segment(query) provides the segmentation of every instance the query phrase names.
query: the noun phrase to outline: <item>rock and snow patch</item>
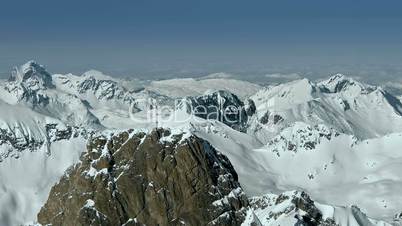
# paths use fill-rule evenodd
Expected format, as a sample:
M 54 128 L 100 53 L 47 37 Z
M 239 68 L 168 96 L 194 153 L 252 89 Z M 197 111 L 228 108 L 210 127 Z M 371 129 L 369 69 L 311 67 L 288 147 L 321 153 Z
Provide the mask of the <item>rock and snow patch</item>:
M 249 121 L 248 133 L 259 137 L 264 142 L 276 135 L 280 131 L 296 122 L 303 122 L 314 126 L 318 124 L 324 124 L 329 127 L 334 128 L 338 132 L 356 136 L 359 139 L 366 139 L 380 137 L 390 133 L 398 132 L 402 132 L 402 103 L 395 97 L 378 87 L 366 85 L 352 79 L 339 75 L 335 75 L 328 80 L 320 83 L 316 83 L 303 79 L 263 89 L 251 97 L 256 106 L 256 114 Z M 280 121 L 274 119 L 280 115 Z
M 387 226 L 392 226 L 389 223 L 372 219 L 368 217 L 356 206 L 346 207 L 340 207 L 321 204 L 314 201 L 304 192 L 296 191 L 289 191 L 278 195 L 270 194 L 262 196 L 250 198 L 250 202 L 254 214 L 258 218 L 262 225 L 268 226 L 279 225 L 320 225 L 335 226 L 339 225 L 346 226 L 364 226 L 368 225 Z
M 50 155 L 43 151 L 32 152 L 28 151 L 21 152 L 18 159 L 12 158 L 5 158 L 0 164 L 0 205 L 8 208 L 0 208 L 0 225 L 22 225 L 29 222 L 34 222 L 38 212 L 47 199 L 50 189 L 60 178 L 64 173 L 68 167 L 78 162 L 81 153 L 85 148 L 86 141 L 82 136 L 68 140 L 62 140 L 56 141 L 50 144 Z M 4 147 L 0 145 L 0 150 Z

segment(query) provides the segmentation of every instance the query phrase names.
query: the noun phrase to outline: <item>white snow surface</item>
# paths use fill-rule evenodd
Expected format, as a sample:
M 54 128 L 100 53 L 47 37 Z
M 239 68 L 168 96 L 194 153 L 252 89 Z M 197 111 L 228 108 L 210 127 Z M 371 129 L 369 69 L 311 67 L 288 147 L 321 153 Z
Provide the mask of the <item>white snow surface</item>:
M 36 152 L 31 152 L 27 151 L 22 153 L 18 159 L 12 158 L 7 158 L 0 162 L 0 207 L 0 225 L 22 225 L 36 220 L 36 215 L 47 199 L 48 195 L 52 186 L 57 183 L 68 167 L 78 162 L 81 152 L 85 150 L 86 140 L 78 138 L 66 141 L 60 141 L 53 143 L 50 148 L 51 152 L 49 156 L 45 150 L 40 150 Z M 4 146 L 0 146 L 0 150 L 4 148 Z
M 379 137 L 396 132 L 402 132 L 402 105 L 400 101 L 379 87 L 376 87 L 363 84 L 353 79 L 338 74 L 333 76 L 327 80 L 317 83 L 302 79 L 272 87 L 264 88 L 251 97 L 255 103 L 257 111 L 250 123 L 249 132 L 259 137 L 262 141 L 266 142 L 280 131 L 296 122 L 304 122 L 311 125 L 323 124 L 335 129 L 339 132 L 353 135 L 360 139 L 365 139 Z M 280 115 L 281 120 L 275 122 L 274 117 L 279 118 Z M 268 122 L 264 121 L 264 117 L 269 119 Z
M 274 145 L 262 145 L 252 136 L 235 131 L 219 122 L 208 122 L 194 126 L 194 133 L 207 140 L 218 150 L 228 156 L 238 174 L 241 185 L 249 195 L 261 195 L 267 193 L 278 193 L 295 189 L 302 189 L 311 195 L 313 199 L 333 205 L 346 206 L 357 205 L 370 216 L 379 219 L 392 220 L 395 214 L 401 212 L 402 197 L 399 193 L 402 189 L 402 177 L 401 173 L 402 159 L 402 133 L 393 133 L 380 138 L 375 138 L 362 141 L 357 141 L 353 136 L 342 134 L 329 140 L 322 140 L 313 150 L 300 149 L 295 152 L 284 149 L 280 149 Z
M 151 82 L 149 86 L 146 87 L 146 89 L 157 92 L 164 95 L 172 97 L 181 98 L 187 96 L 196 96 L 201 95 L 208 91 L 212 91 L 223 90 L 231 92 L 236 95 L 241 99 L 247 98 L 252 95 L 261 88 L 259 85 L 244 81 L 234 80 L 236 79 L 214 78 L 207 77 L 203 79 L 195 79 L 191 78 L 181 79 L 171 79 L 167 80 L 155 81 Z

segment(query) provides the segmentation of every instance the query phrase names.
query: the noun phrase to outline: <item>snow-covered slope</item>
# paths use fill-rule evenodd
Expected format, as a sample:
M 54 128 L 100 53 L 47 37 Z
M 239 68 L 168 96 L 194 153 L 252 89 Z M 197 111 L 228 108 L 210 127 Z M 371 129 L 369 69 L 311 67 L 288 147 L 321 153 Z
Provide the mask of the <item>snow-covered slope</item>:
M 61 121 L 66 124 L 73 126 L 83 126 L 96 129 L 109 128 L 129 128 L 137 125 L 131 123 L 129 110 L 131 109 L 137 112 L 145 109 L 152 100 L 157 100 L 158 104 L 172 105 L 174 99 L 148 90 L 128 90 L 126 86 L 131 88 L 134 86 L 123 81 L 116 79 L 94 70 L 89 71 L 80 76 L 76 76 L 71 74 L 64 75 L 58 74 L 52 75 L 41 65 L 33 61 L 30 61 L 19 67 L 15 68 L 9 80 L 0 85 L 0 99 L 11 105 L 17 105 L 24 106 L 38 113 Z
M 82 76 L 76 76 L 71 74 L 63 75 L 57 74 L 52 76 L 55 84 L 58 89 L 63 91 L 67 93 L 73 94 L 81 99 L 86 100 L 93 108 L 97 108 L 98 106 L 106 103 L 110 105 L 109 107 L 120 107 L 131 104 L 134 99 L 130 94 L 119 82 L 119 81 L 98 71 L 93 70 L 85 72 Z
M 0 225 L 20 225 L 34 220 L 37 212 L 46 200 L 49 191 L 51 187 L 55 183 L 68 167 L 77 161 L 81 152 L 85 147 L 85 143 L 90 133 L 84 129 L 68 126 L 59 120 L 34 111 L 28 107 L 20 104 L 12 105 L 0 99 L 0 207 Z
M 252 95 L 260 88 L 258 85 L 233 79 L 179 79 L 156 81 L 150 83 L 138 81 L 137 85 L 132 82 L 117 79 L 95 70 L 90 70 L 79 76 L 71 74 L 56 74 L 52 75 L 41 65 L 33 61 L 29 62 L 15 69 L 10 79 L 0 89 L 0 99 L 11 104 L 23 104 L 41 114 L 50 116 L 70 125 L 80 125 L 92 127 L 120 128 L 125 129 L 136 126 L 130 120 L 129 110 L 134 110 L 135 113 L 147 110 L 154 101 L 159 105 L 173 107 L 175 99 L 180 99 L 186 96 L 198 96 L 208 91 L 227 90 L 237 94 L 242 98 Z
M 11 105 L 0 100 L 0 144 L 8 146 L 10 150 L 5 149 L 4 148 L 0 154 L 0 158 L 15 149 L 18 150 L 25 148 L 32 149 L 45 142 L 47 134 L 46 125 L 53 124 L 63 127 L 63 125 L 60 121 L 44 116 L 24 107 Z
M 380 219 L 392 220 L 395 214 L 401 212 L 402 199 L 398 191 L 402 190 L 402 179 L 400 173 L 402 162 L 402 153 L 399 149 L 402 145 L 402 133 L 390 134 L 380 138 L 374 138 L 361 141 L 350 135 L 335 133 L 323 125 L 314 127 L 301 122 L 284 131 L 267 144 L 263 145 L 253 136 L 233 130 L 221 122 L 207 122 L 201 123 L 191 123 L 193 133 L 207 140 L 218 150 L 228 156 L 239 176 L 240 181 L 247 194 L 261 195 L 269 192 L 278 193 L 295 189 L 301 189 L 306 191 L 316 200 L 334 205 L 345 206 L 357 205 L 370 216 Z
M 382 226 L 390 226 L 392 224 L 382 221 L 371 219 L 356 206 L 344 207 L 321 204 L 312 200 L 305 192 L 294 191 L 290 191 L 278 195 L 270 194 L 251 198 L 251 205 L 253 208 L 254 213 L 260 221 L 262 225 L 268 226 L 279 225 L 324 225 L 333 226 L 337 225 L 350 226 L 373 225 Z
M 80 76 L 70 74 L 64 75 L 57 74 L 52 76 L 57 90 L 76 96 L 87 105 L 89 112 L 95 116 L 99 120 L 101 125 L 107 128 L 129 129 L 138 125 L 130 119 L 130 109 L 132 114 L 148 110 L 151 104 L 156 103 L 162 106 L 173 106 L 174 102 L 174 98 L 149 90 L 145 89 L 143 84 L 139 84 L 140 88 L 124 80 L 113 78 L 98 71 L 91 70 Z
M 322 214 L 323 220 L 329 219 L 341 225 L 390 225 L 385 222 L 392 222 L 395 215 L 401 212 L 400 206 L 402 202 L 399 195 L 401 178 L 396 167 L 402 164 L 398 147 L 402 144 L 401 134 L 393 134 L 384 139 L 377 138 L 358 142 L 353 136 L 342 134 L 333 134 L 323 126 L 316 128 L 318 133 L 325 134 L 325 141 L 318 143 L 313 147 L 302 145 L 297 151 L 291 150 L 274 150 L 274 145 L 263 145 L 252 136 L 232 129 L 219 121 L 198 119 L 182 124 L 167 123 L 162 125 L 172 128 L 172 135 L 184 133 L 194 134 L 206 140 L 222 153 L 228 156 L 239 176 L 240 183 L 248 195 L 252 194 L 260 196 L 256 200 L 268 197 L 275 200 L 279 197 L 299 197 L 301 193 L 285 192 L 294 189 L 306 191 L 315 201 L 314 208 Z M 264 225 L 293 225 L 298 221 L 293 216 L 305 214 L 305 211 L 292 207 L 292 198 L 285 202 L 272 201 L 268 209 L 255 204 L 254 213 Z M 299 123 L 295 131 L 309 134 L 313 129 L 310 125 Z M 382 219 L 386 221 L 379 221 L 375 219 Z
M 66 169 L 78 161 L 81 153 L 85 149 L 86 139 L 80 137 L 67 140 L 62 140 L 52 143 L 49 147 L 50 153 L 42 149 L 36 152 L 30 152 L 28 151 L 20 153 L 19 158 L 5 158 L 0 163 L 0 225 L 22 225 L 26 223 L 35 221 L 36 215 L 46 200 L 51 188 L 59 179 L 64 173 Z M 0 145 L 0 150 L 4 149 L 4 145 Z
M 24 105 L 36 112 L 54 118 L 58 119 L 70 125 L 82 125 L 93 128 L 101 126 L 98 120 L 88 109 L 84 102 L 75 96 L 67 93 L 58 91 L 53 83 L 52 77 L 45 69 L 42 65 L 40 65 L 33 61 L 29 61 L 29 62 L 14 70 L 12 76 L 6 84 L 1 84 L 0 90 L 0 97 L 3 101 L 13 105 Z
M 281 193 L 288 190 L 299 189 L 307 191 L 317 201 L 338 206 L 359 206 L 362 211 L 375 218 L 390 221 L 401 211 L 402 202 L 400 194 L 402 178 L 399 173 L 402 162 L 400 148 L 402 144 L 402 127 L 401 104 L 399 100 L 380 88 L 366 85 L 341 75 L 335 75 L 327 80 L 315 83 L 305 79 L 263 89 L 252 96 L 256 106 L 256 112 L 249 122 L 248 134 L 236 131 L 217 121 L 195 121 L 189 123 L 191 131 L 209 142 L 218 150 L 228 156 L 239 175 L 240 182 L 248 194 L 262 195 L 268 192 Z M 360 222 L 361 216 L 355 208 L 337 209 L 338 222 L 342 225 L 349 225 L 345 222 L 352 222 L 351 217 L 361 225 L 368 225 Z M 176 125 L 165 124 L 170 128 Z
M 333 76 L 327 80 L 319 83 L 314 83 L 304 79 L 263 89 L 250 98 L 254 100 L 257 109 L 257 113 L 251 121 L 250 119 L 249 133 L 257 135 L 261 140 L 266 141 L 283 129 L 295 122 L 301 121 L 311 125 L 324 124 L 335 129 L 339 132 L 353 135 L 360 139 L 364 139 L 384 136 L 389 133 L 398 132 L 402 132 L 402 104 L 399 100 L 380 88 L 363 84 L 339 74 Z
M 195 79 L 191 78 L 181 79 L 175 79 L 156 81 L 151 82 L 146 88 L 147 89 L 168 96 L 172 97 L 181 98 L 187 96 L 196 96 L 204 94 L 207 91 L 211 92 L 220 90 L 224 90 L 232 93 L 238 96 L 239 98 L 244 99 L 252 95 L 261 88 L 259 85 L 248 82 L 233 79 L 215 78 L 208 78 L 203 79 Z

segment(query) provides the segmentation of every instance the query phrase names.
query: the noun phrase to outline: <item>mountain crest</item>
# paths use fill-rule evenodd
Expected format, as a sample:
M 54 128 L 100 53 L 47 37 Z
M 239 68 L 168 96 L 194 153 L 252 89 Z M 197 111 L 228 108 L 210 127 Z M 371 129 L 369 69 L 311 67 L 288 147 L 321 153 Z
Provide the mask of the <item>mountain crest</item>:
M 19 84 L 31 90 L 37 90 L 49 88 L 54 88 L 51 74 L 47 72 L 44 66 L 39 64 L 32 60 L 31 60 L 21 66 L 14 69 L 10 78 L 9 81 Z
M 359 91 L 362 93 L 368 93 L 373 91 L 377 88 L 376 87 L 361 83 L 352 78 L 339 73 L 332 76 L 328 79 L 319 83 L 318 84 L 321 90 L 325 92 L 333 93 L 337 93 L 349 90 L 351 89 Z

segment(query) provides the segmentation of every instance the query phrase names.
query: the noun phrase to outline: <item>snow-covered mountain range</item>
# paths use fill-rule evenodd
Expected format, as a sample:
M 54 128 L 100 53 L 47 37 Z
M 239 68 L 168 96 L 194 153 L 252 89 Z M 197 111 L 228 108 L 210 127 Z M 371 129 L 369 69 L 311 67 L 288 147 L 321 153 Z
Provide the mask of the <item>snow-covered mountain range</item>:
M 37 215 L 47 200 L 52 187 L 62 178 L 68 168 L 80 162 L 80 155 L 86 152 L 88 141 L 97 136 L 104 136 L 111 140 L 114 134 L 127 129 L 149 133 L 159 126 L 170 131 L 170 135 L 160 138 L 162 142 L 174 140 L 174 136 L 179 134 L 183 138 L 179 143 L 192 136 L 202 139 L 228 158 L 237 174 L 241 187 L 250 199 L 240 212 L 245 213 L 243 225 L 312 225 L 316 224 L 327 225 L 399 225 L 402 220 L 402 134 L 402 101 L 380 87 L 372 86 L 338 74 L 322 81 L 297 80 L 279 85 L 263 87 L 257 84 L 228 78 L 206 77 L 199 79 L 176 79 L 156 81 L 123 80 L 92 70 L 80 75 L 64 74 L 51 74 L 41 65 L 32 60 L 13 70 L 9 79 L 0 82 L 0 206 L 8 208 L 0 208 L 0 225 L 14 225 L 37 224 Z

